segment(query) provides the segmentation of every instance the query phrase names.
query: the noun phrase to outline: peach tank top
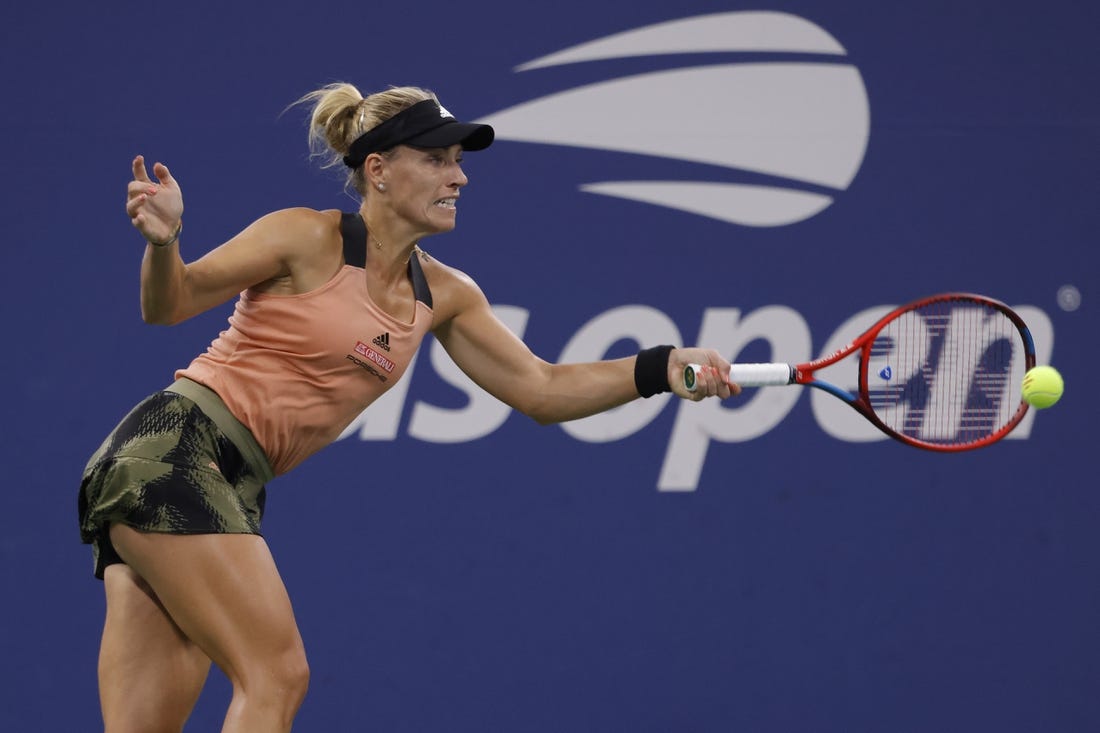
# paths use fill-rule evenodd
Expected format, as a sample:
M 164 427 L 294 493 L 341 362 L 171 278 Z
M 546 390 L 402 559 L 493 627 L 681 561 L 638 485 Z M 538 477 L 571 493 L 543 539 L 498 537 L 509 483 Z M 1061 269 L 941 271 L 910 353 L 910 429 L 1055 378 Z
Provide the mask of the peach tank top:
M 245 291 L 238 300 L 227 329 L 215 339 L 208 349 L 175 375 L 197 381 L 217 393 L 234 416 L 250 430 L 266 454 L 276 476 L 285 473 L 331 442 L 366 408 L 402 376 L 433 323 L 431 295 L 415 254 L 408 265 L 416 296 L 415 313 L 412 323 L 399 322 L 376 306 L 368 295 L 364 270 L 348 263 L 325 285 L 307 293 L 287 296 Z M 364 258 L 365 230 L 363 239 L 349 249 L 345 231 L 347 261 Z

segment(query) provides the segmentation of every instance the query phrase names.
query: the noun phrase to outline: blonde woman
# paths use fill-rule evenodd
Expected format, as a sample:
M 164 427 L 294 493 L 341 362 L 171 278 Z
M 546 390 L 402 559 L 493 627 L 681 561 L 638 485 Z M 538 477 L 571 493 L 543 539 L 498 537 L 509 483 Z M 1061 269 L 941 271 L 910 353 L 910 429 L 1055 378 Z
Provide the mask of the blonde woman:
M 172 325 L 237 297 L 229 325 L 166 389 L 148 397 L 123 419 L 87 464 L 80 493 L 81 539 L 93 546 L 96 576 L 103 578 L 108 606 L 98 666 L 102 713 L 107 731 L 180 731 L 199 696 L 212 660 L 229 678 L 234 691 L 222 731 L 288 731 L 306 693 L 309 671 L 291 602 L 260 530 L 265 484 L 334 440 L 353 419 L 399 379 L 429 330 L 473 381 L 512 407 L 544 424 L 573 420 L 669 389 L 684 398 L 729 397 L 728 364 L 716 351 L 658 346 L 628 358 L 583 364 L 550 364 L 537 357 L 495 317 L 488 300 L 470 277 L 430 257 L 417 245 L 423 238 L 453 230 L 462 190 L 469 183 L 461 167 L 463 154 L 490 146 L 494 133 L 489 126 L 458 122 L 427 90 L 401 86 L 363 97 L 354 86 L 342 83 L 321 88 L 300 100 L 311 105 L 311 146 L 349 170 L 349 182 L 362 199 L 357 213 L 296 208 L 269 213 L 199 259 L 186 264 L 180 255 L 183 203 L 180 185 L 160 162 L 149 177 L 143 157 L 135 157 L 125 210 L 147 243 L 141 273 L 141 308 L 146 322 Z M 689 361 L 709 365 L 694 393 L 685 390 L 679 375 Z

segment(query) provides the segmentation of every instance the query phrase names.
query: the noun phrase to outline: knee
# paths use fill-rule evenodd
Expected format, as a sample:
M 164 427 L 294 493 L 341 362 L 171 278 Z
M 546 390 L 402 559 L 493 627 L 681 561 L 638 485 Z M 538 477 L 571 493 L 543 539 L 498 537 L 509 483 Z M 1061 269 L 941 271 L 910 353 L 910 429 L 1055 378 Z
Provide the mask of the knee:
M 250 699 L 259 700 L 294 711 L 298 708 L 305 696 L 309 685 L 310 673 L 308 662 L 303 648 L 300 645 L 263 660 L 239 680 L 240 690 Z
M 308 662 L 303 648 L 298 650 L 285 654 L 279 664 L 280 669 L 279 676 L 280 685 L 283 689 L 288 699 L 294 701 L 296 705 L 300 704 L 304 698 L 308 689 L 310 678 L 310 671 Z

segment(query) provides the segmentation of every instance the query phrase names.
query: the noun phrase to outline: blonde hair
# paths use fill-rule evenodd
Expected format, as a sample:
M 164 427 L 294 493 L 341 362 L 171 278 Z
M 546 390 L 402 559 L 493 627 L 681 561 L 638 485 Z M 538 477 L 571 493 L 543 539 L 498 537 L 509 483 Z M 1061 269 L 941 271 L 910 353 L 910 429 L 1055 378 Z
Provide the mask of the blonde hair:
M 432 91 L 410 86 L 394 87 L 364 97 L 354 85 L 344 82 L 334 82 L 305 95 L 291 105 L 306 104 L 311 105 L 308 139 L 311 157 L 321 159 L 323 168 L 343 166 L 343 159 L 353 142 L 367 131 L 414 104 L 428 99 L 439 100 Z M 367 189 L 362 166 L 349 172 L 347 183 L 361 195 L 365 197 Z

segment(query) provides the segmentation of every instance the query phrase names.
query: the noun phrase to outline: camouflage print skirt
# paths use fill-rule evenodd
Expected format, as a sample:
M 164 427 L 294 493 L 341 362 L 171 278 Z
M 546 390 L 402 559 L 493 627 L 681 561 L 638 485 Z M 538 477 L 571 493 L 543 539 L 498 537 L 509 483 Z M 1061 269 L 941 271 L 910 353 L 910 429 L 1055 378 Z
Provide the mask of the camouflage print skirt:
M 265 484 L 273 474 L 264 454 L 249 431 L 236 420 L 214 392 L 189 380 L 180 380 L 164 391 L 155 393 L 136 406 L 111 433 L 88 462 L 84 472 L 78 502 L 81 540 L 92 545 L 95 577 L 102 578 L 106 565 L 122 562 L 110 542 L 108 526 L 116 521 L 142 531 L 178 534 L 241 533 L 259 535 L 265 500 Z

